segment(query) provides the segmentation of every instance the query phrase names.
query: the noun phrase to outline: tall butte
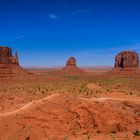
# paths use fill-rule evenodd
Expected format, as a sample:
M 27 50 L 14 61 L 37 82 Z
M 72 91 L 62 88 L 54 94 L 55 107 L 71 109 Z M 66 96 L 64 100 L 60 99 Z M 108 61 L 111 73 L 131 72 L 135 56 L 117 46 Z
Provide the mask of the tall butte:
M 1 47 L 0 45 L 0 64 L 12 64 L 19 65 L 17 51 L 14 57 L 12 54 L 12 52 L 11 48 L 7 47 Z
M 70 74 L 80 74 L 85 72 L 82 70 L 78 67 L 77 68 L 76 59 L 74 57 L 70 57 L 66 63 L 66 65 L 63 69 L 63 72 Z
M 115 60 L 114 69 L 109 72 L 110 74 L 119 75 L 131 75 L 140 74 L 139 63 L 139 58 L 138 54 L 134 51 L 121 51 L 117 56 L 116 54 Z
M 24 70 L 23 70 L 19 64 L 18 57 L 18 55 L 16 51 L 15 56 L 12 55 L 12 49 L 8 47 L 0 46 L 0 78 L 7 78 L 5 79 L 10 78 L 22 76 L 25 76 L 25 74 L 29 74 Z

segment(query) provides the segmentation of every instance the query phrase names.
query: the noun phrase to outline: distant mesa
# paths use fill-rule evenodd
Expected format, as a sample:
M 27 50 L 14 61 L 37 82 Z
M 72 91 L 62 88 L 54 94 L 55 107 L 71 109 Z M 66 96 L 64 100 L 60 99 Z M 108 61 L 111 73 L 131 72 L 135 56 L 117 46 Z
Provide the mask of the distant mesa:
M 66 65 L 63 69 L 63 72 L 71 74 L 79 74 L 84 73 L 84 71 L 78 67 L 77 68 L 76 59 L 74 57 L 70 57 L 66 63 Z
M 13 78 L 26 77 L 24 76 L 31 74 L 29 73 L 22 68 L 21 67 L 19 64 L 17 51 L 15 54 L 15 56 L 13 56 L 12 51 L 12 49 L 8 47 L 0 46 L 0 79 L 3 79 L 1 78 L 6 79 Z
M 115 61 L 115 67 L 128 68 L 135 68 L 139 67 L 139 57 L 137 53 L 133 51 L 123 51 L 121 52 L 116 56 Z
M 116 54 L 115 61 L 114 69 L 112 69 L 109 73 L 109 74 L 118 75 L 133 75 L 140 74 L 139 63 L 139 58 L 138 54 L 134 51 L 124 51 L 120 52 L 117 56 Z

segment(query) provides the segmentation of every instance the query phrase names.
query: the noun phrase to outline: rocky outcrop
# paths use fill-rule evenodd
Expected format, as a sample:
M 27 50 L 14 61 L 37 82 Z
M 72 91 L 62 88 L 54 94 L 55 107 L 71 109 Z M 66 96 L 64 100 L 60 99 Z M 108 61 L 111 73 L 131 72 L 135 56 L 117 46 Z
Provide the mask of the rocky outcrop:
M 0 45 L 0 64 L 12 64 L 19 65 L 17 51 L 14 57 L 12 54 L 12 49 L 8 47 L 1 47 Z
M 8 47 L 1 47 L 0 45 L 0 79 L 6 79 L 17 78 L 15 79 L 19 78 L 23 79 L 24 78 L 28 78 L 28 77 L 30 78 L 31 73 L 28 72 L 23 69 L 19 64 L 17 52 L 16 53 L 14 57 L 12 54 L 12 49 Z
M 121 52 L 116 56 L 115 61 L 115 67 L 128 68 L 132 68 L 139 67 L 139 58 L 137 53 L 133 51 L 123 51 Z
M 124 51 L 120 52 L 117 56 L 116 54 L 115 60 L 115 64 L 114 67 L 111 71 L 107 72 L 110 75 L 129 75 L 127 76 L 134 75 L 140 75 L 139 62 L 139 57 L 137 53 L 133 51 Z
M 74 57 L 70 57 L 66 63 L 66 66 L 76 66 L 76 59 Z
M 78 67 L 77 68 L 76 59 L 74 57 L 70 57 L 66 63 L 66 65 L 63 69 L 63 72 L 70 74 L 80 74 L 85 72 L 82 70 Z

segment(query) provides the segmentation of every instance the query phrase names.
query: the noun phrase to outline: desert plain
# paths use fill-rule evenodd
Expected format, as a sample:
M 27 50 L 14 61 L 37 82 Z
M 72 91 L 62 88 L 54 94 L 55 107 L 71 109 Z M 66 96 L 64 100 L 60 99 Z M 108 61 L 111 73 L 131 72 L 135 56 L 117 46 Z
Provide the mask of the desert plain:
M 101 68 L 89 68 L 83 67 L 84 73 L 76 74 L 66 74 L 59 68 L 51 68 L 49 69 L 45 68 L 39 69 L 31 68 L 26 70 L 29 74 L 25 76 L 10 78 L 5 78 L 1 77 L 0 84 L 0 140 L 85 140 L 89 139 L 94 140 L 139 140 L 140 138 L 140 75 L 124 75 L 109 75 L 108 72 L 112 68 L 99 67 Z

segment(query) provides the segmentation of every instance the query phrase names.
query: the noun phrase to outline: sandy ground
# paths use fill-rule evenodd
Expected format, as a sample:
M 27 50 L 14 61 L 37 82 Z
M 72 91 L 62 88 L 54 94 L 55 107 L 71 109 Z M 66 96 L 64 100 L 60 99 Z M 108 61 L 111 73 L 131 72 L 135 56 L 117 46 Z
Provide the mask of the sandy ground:
M 122 77 L 114 78 L 107 76 L 100 76 L 94 72 L 93 75 L 91 73 L 86 75 L 64 75 L 59 71 L 43 70 L 43 72 L 38 70 L 36 72 L 34 69 L 34 78 L 21 80 L 12 79 L 0 82 L 0 140 L 85 140 L 89 139 L 94 140 L 114 140 L 112 139 L 121 140 L 140 140 L 140 96 L 139 91 L 140 77 Z

